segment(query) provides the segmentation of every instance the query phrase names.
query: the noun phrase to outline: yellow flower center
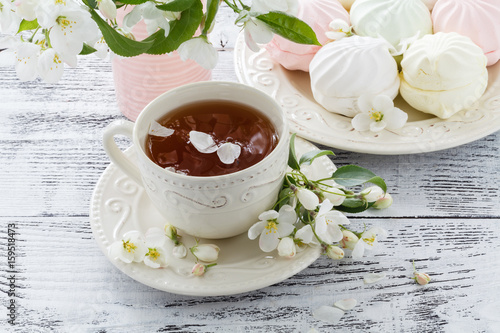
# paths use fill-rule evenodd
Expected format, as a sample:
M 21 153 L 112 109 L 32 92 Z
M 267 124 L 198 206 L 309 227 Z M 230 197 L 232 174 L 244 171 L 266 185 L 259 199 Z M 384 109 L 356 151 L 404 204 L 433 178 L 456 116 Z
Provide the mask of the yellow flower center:
M 72 31 L 73 25 L 77 22 L 73 21 L 72 21 L 63 16 L 61 16 L 57 18 L 56 21 L 60 27 L 61 27 L 64 32 L 64 35 L 66 35 L 66 29 L 70 28 L 69 29 L 70 34 L 71 33 L 74 31 Z
M 376 112 L 370 112 L 370 119 L 374 119 L 377 122 L 379 122 L 383 120 L 384 116 L 384 114 L 382 112 L 378 111 Z
M 277 226 L 276 222 L 272 221 L 268 221 L 268 223 L 265 227 L 267 230 L 266 234 L 272 233 L 276 233 L 277 231 Z
M 53 60 L 55 64 L 61 64 L 62 62 L 57 54 L 55 55 Z
M 123 246 L 126 251 L 130 253 L 130 252 L 134 252 L 137 247 L 137 246 L 134 245 L 136 244 L 131 243 L 129 239 L 128 241 L 121 241 L 123 242 Z
M 156 261 L 160 256 L 160 254 L 156 248 L 149 248 L 149 252 L 145 255 L 148 256 L 152 259 L 150 260 L 152 260 Z
M 373 246 L 373 244 L 375 240 L 375 236 L 370 237 L 372 238 L 363 238 L 363 241 L 369 245 Z
M 55 0 L 55 4 L 66 5 L 66 1 L 64 0 Z

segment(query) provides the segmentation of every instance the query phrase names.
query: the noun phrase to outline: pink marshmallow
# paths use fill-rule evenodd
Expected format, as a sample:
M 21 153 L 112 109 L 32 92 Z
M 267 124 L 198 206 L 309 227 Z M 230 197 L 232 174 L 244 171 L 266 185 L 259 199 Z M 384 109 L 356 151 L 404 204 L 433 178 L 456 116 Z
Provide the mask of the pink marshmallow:
M 310 25 L 315 32 L 320 43 L 324 44 L 329 40 L 324 33 L 329 30 L 329 23 L 335 19 L 341 19 L 350 24 L 348 13 L 338 0 L 299 0 L 299 10 L 296 16 Z M 275 35 L 271 42 L 265 46 L 272 59 L 279 63 L 288 70 L 301 70 L 307 72 L 309 71 L 309 64 L 314 56 L 319 50 L 321 46 L 296 44 L 280 36 Z
M 500 0 L 438 0 L 433 9 L 432 16 L 434 27 L 434 32 L 456 32 L 470 38 L 476 44 L 480 46 L 488 59 L 488 66 L 495 64 L 500 58 Z

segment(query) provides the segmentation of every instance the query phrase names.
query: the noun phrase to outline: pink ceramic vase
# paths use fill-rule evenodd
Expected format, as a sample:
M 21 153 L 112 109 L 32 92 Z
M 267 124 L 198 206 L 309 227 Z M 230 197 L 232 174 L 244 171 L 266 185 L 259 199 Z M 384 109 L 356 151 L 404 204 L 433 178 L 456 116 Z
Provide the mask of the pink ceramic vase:
M 181 60 L 177 52 L 175 51 L 170 54 L 160 55 L 153 55 L 145 54 L 134 57 L 127 58 L 116 56 L 113 59 L 112 64 L 116 94 L 119 109 L 130 120 L 135 121 L 139 114 L 147 104 L 163 93 L 173 88 L 194 82 L 207 81 L 211 79 L 211 70 L 207 70 L 191 60 L 185 61 Z M 147 37 L 146 26 L 142 20 L 133 28 L 133 33 L 137 40 L 141 40 Z M 119 11 L 117 19 L 120 21 L 124 18 L 125 12 Z

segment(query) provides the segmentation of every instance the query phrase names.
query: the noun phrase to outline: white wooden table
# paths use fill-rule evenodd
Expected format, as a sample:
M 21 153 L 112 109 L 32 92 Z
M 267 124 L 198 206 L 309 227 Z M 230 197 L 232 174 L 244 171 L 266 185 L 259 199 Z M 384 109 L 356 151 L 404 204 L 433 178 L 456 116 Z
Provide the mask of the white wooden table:
M 109 162 L 101 144 L 102 129 L 113 120 L 122 118 L 116 106 L 110 63 L 82 56 L 77 69 L 67 69 L 60 84 L 20 83 L 11 68 L 0 68 L 0 289 L 1 293 L 0 332 L 306 332 L 313 327 L 322 332 L 500 332 L 500 132 L 469 144 L 439 152 L 416 155 L 386 156 L 367 155 L 336 150 L 336 165 L 356 164 L 366 167 L 385 178 L 396 202 L 391 208 L 380 212 L 368 212 L 352 217 L 353 223 L 382 226 L 391 232 L 382 247 L 362 261 L 319 259 L 302 272 L 287 280 L 261 290 L 225 297 L 189 297 L 162 292 L 136 282 L 116 269 L 99 250 L 92 235 L 89 223 L 90 198 L 97 181 Z M 238 31 L 223 26 L 212 35 L 212 40 L 222 45 L 219 64 L 213 73 L 213 79 L 236 81 L 233 66 L 233 45 Z M 358 299 L 358 306 L 346 314 L 336 326 L 314 320 L 312 310 L 345 298 Z M 423 288 L 412 281 L 412 261 L 434 280 Z M 9 227 L 15 225 L 15 262 L 11 270 L 8 259 Z M 366 273 L 385 271 L 388 277 L 376 284 L 364 285 L 362 279 Z M 16 317 L 14 326 L 7 323 L 10 299 L 15 299 Z M 15 297 L 9 296 L 11 275 L 15 277 Z

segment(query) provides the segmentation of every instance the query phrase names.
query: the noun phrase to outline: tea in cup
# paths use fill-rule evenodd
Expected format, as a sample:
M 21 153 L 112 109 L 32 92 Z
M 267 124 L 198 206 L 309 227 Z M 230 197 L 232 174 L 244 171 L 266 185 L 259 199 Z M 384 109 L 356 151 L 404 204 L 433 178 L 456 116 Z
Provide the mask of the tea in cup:
M 139 184 L 143 186 L 152 202 L 165 218 L 165 223 L 169 223 L 193 236 L 212 239 L 232 237 L 247 231 L 258 219 L 259 214 L 271 208 L 276 201 L 287 168 L 289 137 L 288 125 L 285 115 L 273 98 L 254 88 L 233 82 L 200 82 L 176 88 L 158 97 L 145 107 L 134 124 L 128 121 L 120 120 L 108 126 L 104 133 L 104 147 L 112 162 Z M 114 141 L 115 135 L 126 135 L 132 140 L 137 161 L 132 161 L 123 154 Z M 196 141 L 198 137 L 210 139 L 209 149 L 200 149 Z M 228 162 L 219 150 L 238 151 Z M 158 135 L 151 130 L 153 125 L 168 130 L 166 134 Z

